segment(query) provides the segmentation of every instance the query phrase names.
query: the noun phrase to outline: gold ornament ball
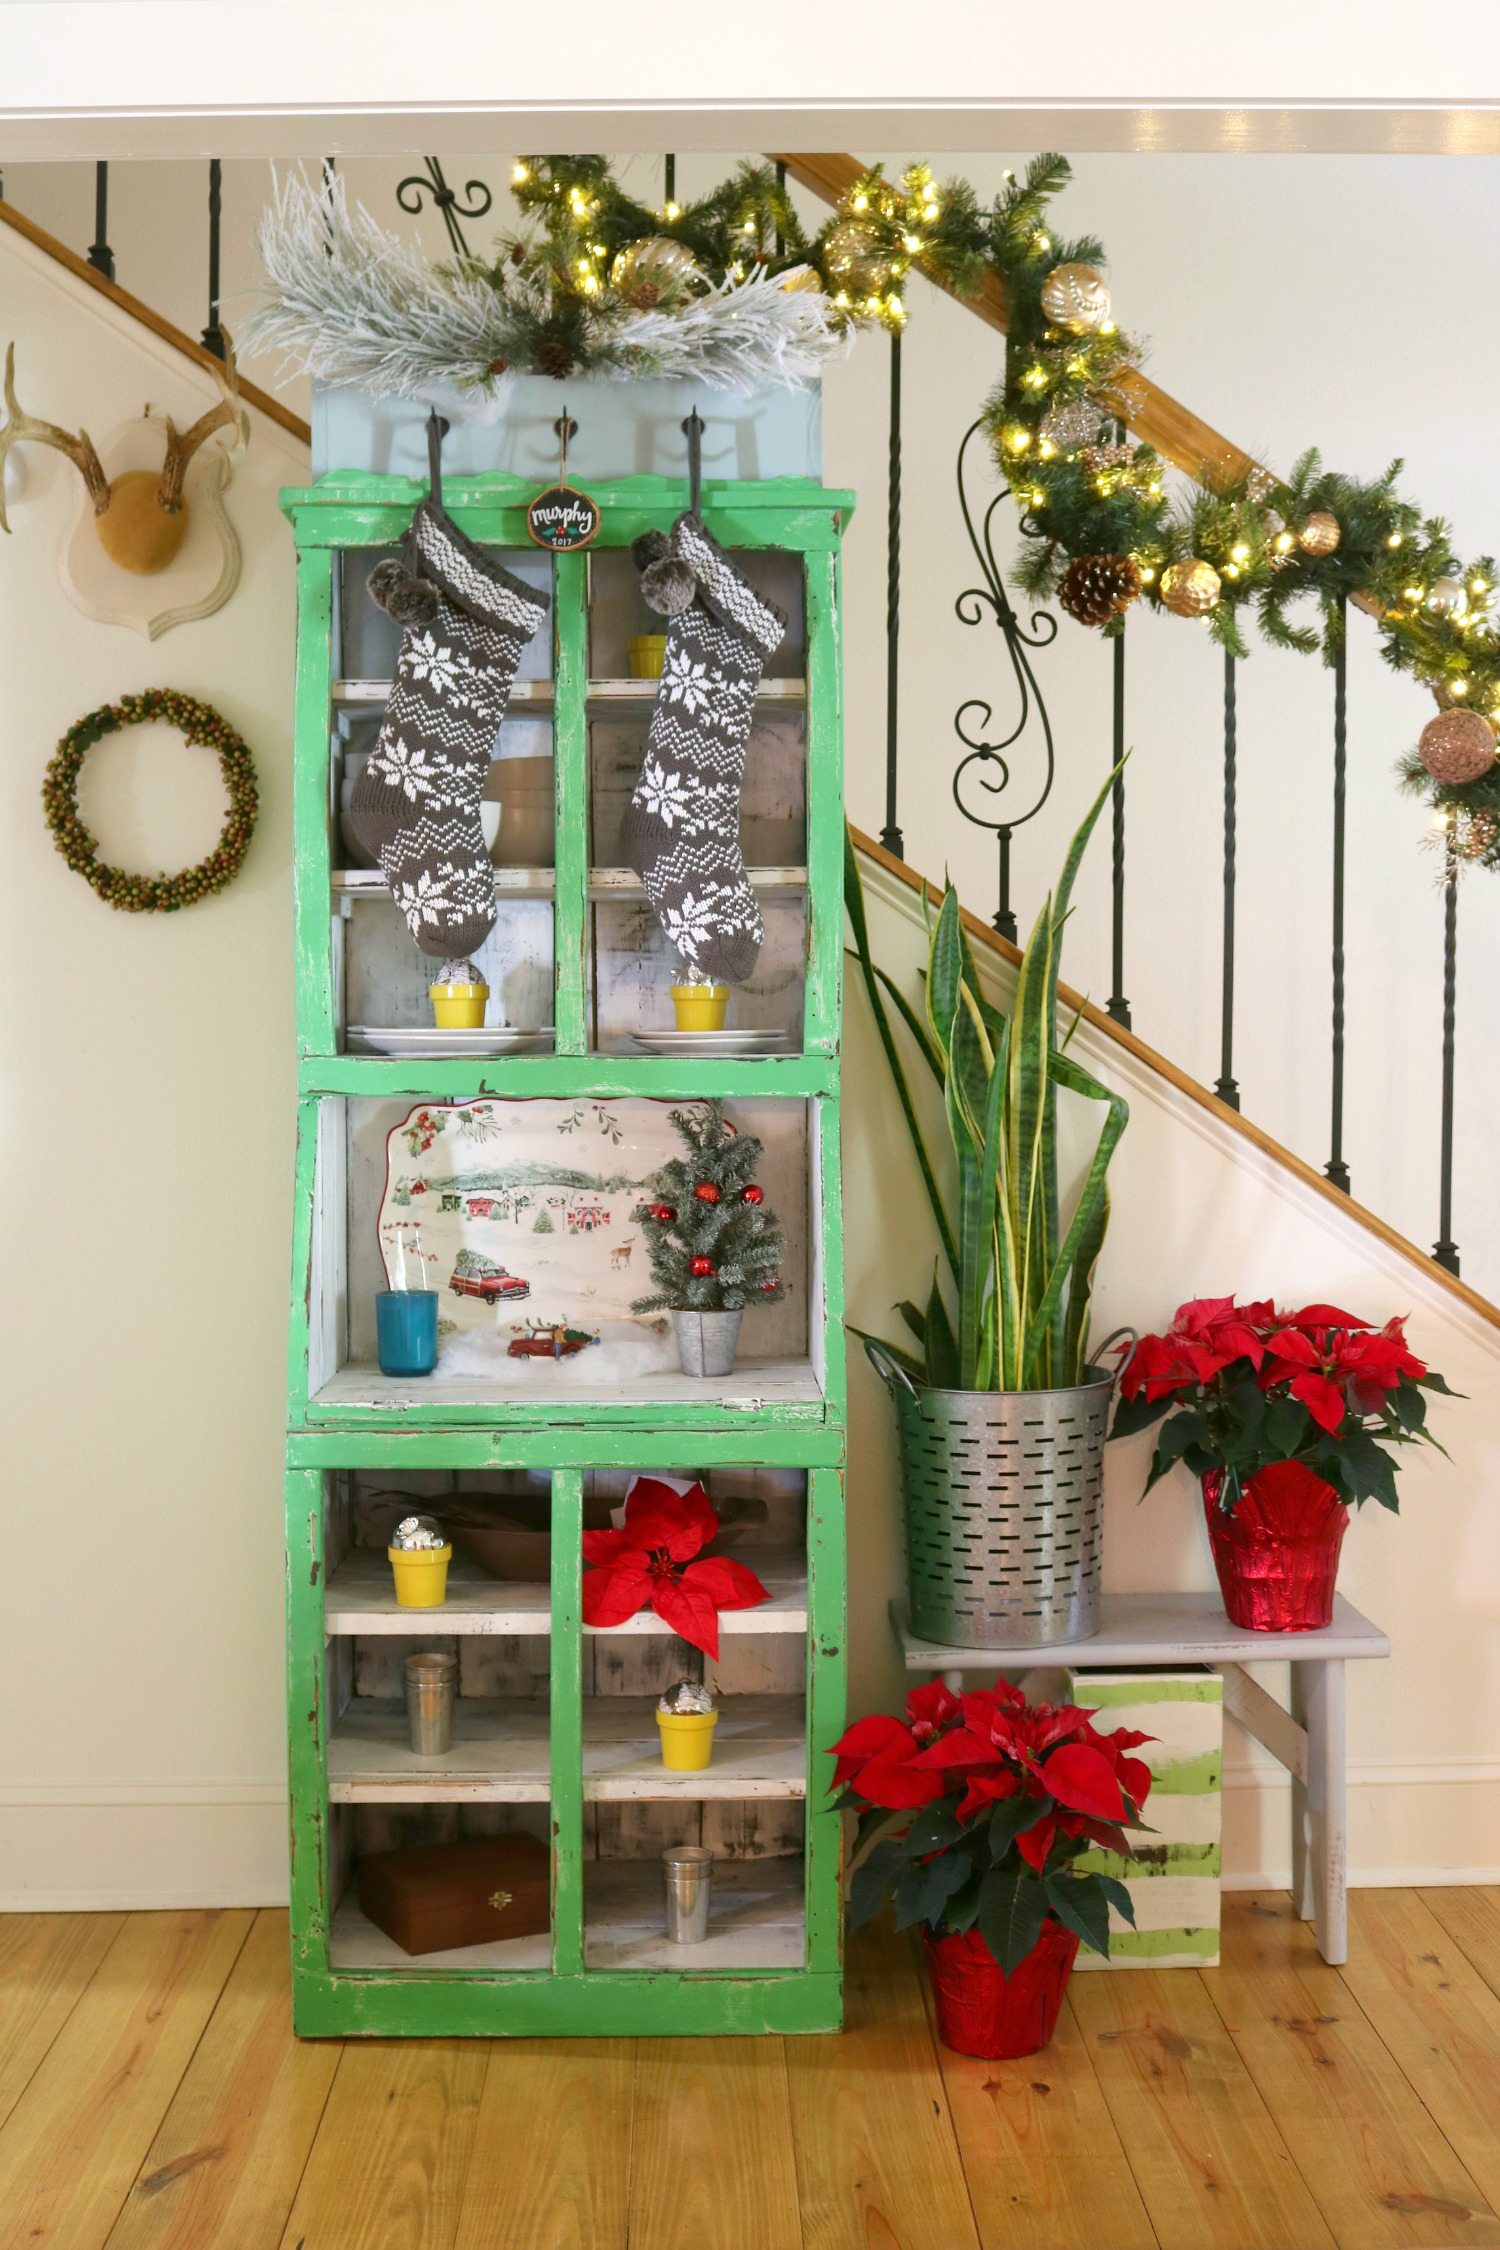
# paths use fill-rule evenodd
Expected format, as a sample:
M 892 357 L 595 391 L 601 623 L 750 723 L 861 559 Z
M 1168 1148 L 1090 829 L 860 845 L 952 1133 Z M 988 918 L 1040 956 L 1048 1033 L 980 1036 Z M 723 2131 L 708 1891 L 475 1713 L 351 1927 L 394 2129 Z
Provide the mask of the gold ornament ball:
M 1341 536 L 1341 529 L 1336 517 L 1331 512 L 1319 510 L 1311 513 L 1299 529 L 1297 535 L 1298 544 L 1304 553 L 1316 558 L 1329 556 L 1339 547 Z
M 1436 714 L 1423 728 L 1417 750 L 1422 763 L 1433 779 L 1445 785 L 1460 786 L 1483 778 L 1497 762 L 1496 732 L 1488 718 L 1472 709 L 1452 708 Z
M 1041 286 L 1041 308 L 1050 324 L 1078 335 L 1096 332 L 1111 315 L 1111 296 L 1107 281 L 1093 268 L 1080 262 L 1069 262 L 1052 268 Z
M 824 280 L 815 267 L 808 265 L 799 265 L 788 270 L 778 277 L 779 285 L 786 293 L 813 293 L 822 294 L 824 290 Z
M 868 227 L 853 220 L 844 220 L 834 226 L 824 240 L 824 255 L 827 271 L 833 279 L 857 292 L 873 291 L 882 288 L 891 275 L 891 260 Z
M 611 287 L 629 299 L 644 289 L 678 292 L 699 285 L 706 278 L 699 262 L 685 246 L 669 237 L 656 235 L 643 237 L 625 246 L 614 258 L 610 271 Z
M 1160 582 L 1160 598 L 1163 606 L 1176 615 L 1187 618 L 1202 618 L 1214 608 L 1220 596 L 1221 584 L 1219 574 L 1210 563 L 1201 558 L 1191 558 L 1172 563 L 1163 571 Z

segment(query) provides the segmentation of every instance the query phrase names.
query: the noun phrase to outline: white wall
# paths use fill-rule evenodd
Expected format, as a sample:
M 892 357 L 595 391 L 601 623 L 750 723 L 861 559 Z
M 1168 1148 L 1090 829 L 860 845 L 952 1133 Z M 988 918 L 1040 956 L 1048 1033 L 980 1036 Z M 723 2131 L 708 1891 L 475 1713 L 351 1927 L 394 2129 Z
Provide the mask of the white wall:
M 282 1888 L 279 1483 L 291 1094 L 287 768 L 292 639 L 290 548 L 273 493 L 302 470 L 283 435 L 261 424 L 230 503 L 246 543 L 246 578 L 229 609 L 156 647 L 77 618 L 55 583 L 52 555 L 70 501 L 62 463 L 32 453 L 34 486 L 0 552 L 0 674 L 6 685 L 0 907 L 21 973 L 7 985 L 7 1177 L 29 1177 L 42 1131 L 53 1190 L 19 1202 L 9 1268 L 40 1301 L 9 1356 L 18 1613 L 0 1656 L 14 1726 L 0 1755 L 0 1898 L 264 1898 Z M 1474 245 L 1494 218 L 1500 175 L 1490 163 L 1094 158 L 1081 162 L 1068 222 L 1110 238 L 1121 319 L 1154 337 L 1153 372 L 1219 427 L 1281 463 L 1317 434 L 1332 460 L 1368 472 L 1404 444 L 1411 487 L 1478 551 L 1500 514 L 1500 479 L 1482 445 L 1500 313 L 1472 284 Z M 1500 1575 L 1480 1496 L 1496 1465 L 1487 1407 L 1450 1409 L 1460 1461 L 1408 1476 L 1410 1522 L 1362 1522 L 1351 1536 L 1348 1589 L 1399 1632 L 1399 1660 L 1356 1697 L 1356 1865 L 1363 1875 L 1498 1866 L 1494 1706 L 1485 1659 Z M 1384 674 L 1365 634 L 1351 666 L 1350 1155 L 1357 1191 L 1424 1242 L 1436 1231 L 1429 1154 L 1437 1092 L 1437 900 L 1415 851 L 1423 816 L 1393 794 L 1388 767 L 1424 715 L 1420 695 Z M 232 890 L 181 919 L 111 916 L 48 848 L 35 793 L 60 730 L 90 704 L 160 680 L 219 704 L 257 750 L 266 808 L 251 862 Z M 1328 680 L 1314 663 L 1259 652 L 1241 674 L 1243 1083 L 1247 1109 L 1319 1160 L 1324 1155 Z M 1125 1145 L 1104 1309 L 1152 1323 L 1192 1292 L 1308 1288 L 1414 1314 L 1413 1333 L 1464 1390 L 1484 1391 L 1484 1347 L 1416 1277 L 1294 1199 L 1269 1204 L 1188 1121 L 1143 1105 Z M 1130 993 L 1142 1034 L 1211 1080 L 1217 1066 L 1217 657 L 1198 630 L 1162 623 L 1132 639 Z M 971 904 L 988 909 L 989 851 L 947 806 L 956 703 L 1005 685 L 993 645 L 952 621 L 952 597 L 971 580 L 950 482 L 955 440 L 998 369 L 998 339 L 924 288 L 908 338 L 903 817 L 914 863 L 954 869 Z M 884 736 L 884 349 L 872 340 L 827 385 L 828 476 L 862 495 L 848 550 L 848 761 L 853 817 L 880 827 Z M 197 395 L 195 377 L 101 316 L 0 237 L 0 329 L 22 339 L 23 397 L 36 412 L 106 428 L 148 392 L 181 413 Z M 201 169 L 114 166 L 111 229 L 123 281 L 194 332 L 203 324 Z M 1107 656 L 1068 626 L 1044 673 L 1061 746 L 1057 798 L 1016 861 L 1023 922 L 1108 758 Z M 854 1693 L 865 1704 L 893 1688 L 884 1615 L 895 1537 L 884 1404 L 864 1373 L 857 1379 L 851 1484 Z M 127 832 L 153 865 L 191 858 L 218 817 L 213 789 L 184 753 L 116 747 L 99 765 L 111 840 Z M 1496 1057 L 1486 997 L 1500 889 L 1478 877 L 1463 896 L 1460 1178 L 1482 1183 Z M 896 1127 L 855 1015 L 848 1096 L 850 1195 L 866 1213 L 889 1210 Z M 1203 1574 L 1181 1493 L 1134 1512 L 1134 1464 L 1112 1466 L 1111 1567 L 1123 1583 L 1140 1555 Z M 80 249 L 93 234 L 87 169 L 8 166 L 7 194 Z M 911 1285 L 917 1247 L 853 1223 L 855 1303 L 866 1319 Z M 226 296 L 250 284 L 261 167 L 226 167 Z M 1067 944 L 1073 981 L 1106 992 L 1104 854 L 1097 852 Z M 1496 1199 L 1471 1184 L 1457 1214 L 1468 1272 L 1500 1282 Z M 1231 1836 L 1239 1872 L 1279 1866 L 1280 1844 L 1245 1814 Z M 386 212 L 398 165 L 356 167 L 356 189 Z M 953 158 L 985 188 L 1009 157 Z M 496 157 L 449 163 L 450 177 L 505 175 Z M 727 163 L 694 158 L 679 175 L 689 193 Z M 37 1004 L 38 962 L 67 996 Z

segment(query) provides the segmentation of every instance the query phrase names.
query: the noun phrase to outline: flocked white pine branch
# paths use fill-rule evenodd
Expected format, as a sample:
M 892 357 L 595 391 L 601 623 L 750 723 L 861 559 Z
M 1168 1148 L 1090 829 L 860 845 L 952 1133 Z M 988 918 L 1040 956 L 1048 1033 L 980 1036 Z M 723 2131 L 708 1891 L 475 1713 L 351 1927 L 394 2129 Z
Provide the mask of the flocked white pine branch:
M 350 206 L 342 179 L 314 186 L 299 172 L 278 179 L 258 232 L 267 297 L 242 325 L 241 351 L 280 351 L 287 364 L 323 381 L 356 387 L 375 396 L 425 401 L 494 387 L 501 363 L 521 372 L 524 339 L 537 318 L 539 281 L 522 271 L 500 283 L 474 267 L 438 267 L 384 227 L 361 205 Z M 677 313 L 626 311 L 598 336 L 589 371 L 615 377 L 689 377 L 726 390 L 804 385 L 849 348 L 850 333 L 836 324 L 826 295 L 785 287 L 788 277 L 756 274 L 693 298 Z

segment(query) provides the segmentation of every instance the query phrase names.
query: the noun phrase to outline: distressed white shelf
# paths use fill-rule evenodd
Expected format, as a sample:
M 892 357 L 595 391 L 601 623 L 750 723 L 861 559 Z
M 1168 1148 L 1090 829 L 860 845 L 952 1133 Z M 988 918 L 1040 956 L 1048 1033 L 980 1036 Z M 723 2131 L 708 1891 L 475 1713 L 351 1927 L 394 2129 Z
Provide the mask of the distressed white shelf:
M 449 1572 L 447 1602 L 437 1610 L 404 1609 L 396 1604 L 391 1568 L 383 1552 L 359 1551 L 349 1556 L 330 1577 L 325 1602 L 325 1629 L 330 1635 L 425 1635 L 435 1632 L 460 1636 L 544 1636 L 550 1634 L 550 1590 L 546 1584 L 492 1580 L 456 1555 Z M 724 1612 L 720 1619 L 721 1638 L 806 1631 L 808 1586 L 801 1557 L 746 1547 L 727 1550 L 754 1570 L 768 1590 L 771 1600 L 751 1610 Z M 610 1636 L 669 1636 L 669 1626 L 645 1609 L 623 1624 L 606 1629 Z
M 743 1861 L 716 1860 L 712 1871 L 708 1936 L 699 1944 L 679 1945 L 666 1938 L 662 1865 L 659 1860 L 600 1859 L 585 1862 L 585 1965 L 592 1969 L 721 1971 L 801 1968 L 805 1956 L 804 1866 L 800 1856 Z
M 418 1975 L 446 1971 L 494 1973 L 549 1970 L 553 1943 L 549 1931 L 525 1937 L 411 1955 L 361 1913 L 355 1888 L 350 1889 L 334 1914 L 329 1941 L 330 1966 L 336 1970 L 404 1971 Z
M 493 870 L 496 894 L 500 898 L 552 898 L 555 893 L 555 874 L 552 868 L 496 866 Z M 593 868 L 588 879 L 588 896 L 595 901 L 644 896 L 643 882 L 633 869 L 620 867 Z M 751 867 L 747 870 L 752 889 L 763 895 L 791 895 L 804 891 L 808 885 L 805 865 Z M 335 899 L 388 896 L 389 886 L 380 868 L 332 870 L 330 882 Z
M 327 1746 L 330 1803 L 547 1802 L 550 1793 L 548 1709 L 536 1700 L 461 1697 L 456 1700 L 452 1750 L 438 1757 L 421 1757 L 410 1750 L 405 1704 L 382 1698 L 357 1698 L 345 1706 Z M 721 1703 L 711 1765 L 701 1772 L 673 1772 L 662 1766 L 653 1700 L 610 1696 L 585 1700 L 582 1759 L 584 1799 L 601 1802 L 774 1798 L 799 1800 L 807 1794 L 803 1699 L 793 1696 L 728 1697 Z
M 967 1670 L 1065 1664 L 1106 1667 L 1143 1664 L 1216 1664 L 1274 1660 L 1379 1659 L 1390 1655 L 1389 1637 L 1337 1594 L 1331 1624 L 1324 1630 L 1278 1634 L 1249 1631 L 1228 1622 L 1218 1592 L 1106 1593 L 1101 1598 L 1101 1632 L 1086 1640 L 1039 1646 L 965 1646 L 928 1641 L 911 1631 L 904 1602 L 894 1602 L 890 1609 L 907 1670 Z
M 586 693 L 591 704 L 648 705 L 655 701 L 659 685 L 657 678 L 590 679 Z M 333 705 L 383 707 L 392 692 L 392 679 L 335 679 L 331 692 Z M 551 679 L 524 679 L 513 682 L 507 707 L 510 711 L 551 708 L 555 696 Z M 806 682 L 799 678 L 762 678 L 756 693 L 756 703 L 798 705 L 806 703 Z
M 810 1360 L 740 1360 L 731 1374 L 719 1380 L 690 1377 L 671 1369 L 632 1377 L 629 1399 L 622 1399 L 620 1388 L 589 1376 L 586 1351 L 573 1360 L 527 1362 L 536 1379 L 524 1386 L 479 1379 L 385 1377 L 374 1364 L 347 1363 L 319 1389 L 310 1405 L 315 1419 L 320 1408 L 366 1409 L 397 1414 L 421 1409 L 423 1422 L 441 1420 L 443 1409 L 516 1407 L 528 1420 L 555 1398 L 597 1408 L 603 1418 L 646 1420 L 664 1406 L 692 1405 L 712 1411 L 751 1413 L 774 1407 L 822 1408 L 822 1395 Z
M 677 1945 L 666 1939 L 662 1868 L 659 1859 L 586 1861 L 585 1866 L 585 1963 L 591 1969 L 724 1971 L 801 1968 L 805 1946 L 803 1866 L 800 1856 L 744 1862 L 717 1861 L 712 1876 L 709 1934 L 699 1945 Z M 352 1887 L 336 1911 L 330 1934 L 330 1966 L 342 1971 L 497 1974 L 548 1970 L 552 1958 L 550 1933 L 410 1956 L 362 1914 Z

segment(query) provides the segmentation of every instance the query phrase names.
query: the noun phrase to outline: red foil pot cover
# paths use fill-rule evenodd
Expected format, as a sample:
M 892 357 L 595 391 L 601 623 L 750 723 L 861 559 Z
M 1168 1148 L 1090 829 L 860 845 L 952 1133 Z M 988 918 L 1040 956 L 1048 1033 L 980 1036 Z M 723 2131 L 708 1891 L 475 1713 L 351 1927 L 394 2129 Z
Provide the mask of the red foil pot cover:
M 1227 1616 L 1234 1625 L 1264 1633 L 1318 1630 L 1331 1622 L 1339 1555 L 1350 1511 L 1331 1486 L 1301 1461 L 1269 1464 L 1244 1484 L 1237 1507 L 1227 1514 L 1217 1505 L 1222 1476 L 1212 1471 L 1201 1478 L 1208 1532 Z
M 988 2059 L 1012 2059 L 1039 2051 L 1050 2043 L 1081 1940 L 1050 1917 L 1036 1945 L 1007 1978 L 977 1930 L 939 1937 L 923 1932 L 940 2039 L 952 2051 Z

